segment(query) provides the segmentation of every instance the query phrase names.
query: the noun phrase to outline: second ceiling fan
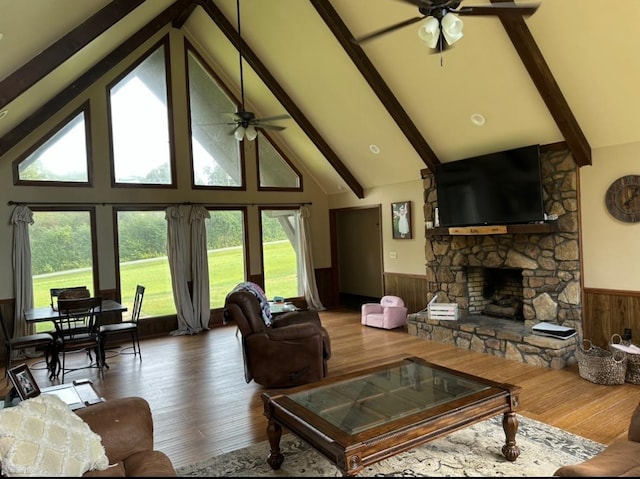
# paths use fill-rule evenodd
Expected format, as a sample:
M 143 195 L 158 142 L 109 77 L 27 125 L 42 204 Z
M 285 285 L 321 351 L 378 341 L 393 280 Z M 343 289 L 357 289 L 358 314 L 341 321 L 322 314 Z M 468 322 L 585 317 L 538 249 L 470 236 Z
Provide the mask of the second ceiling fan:
M 461 6 L 464 0 L 395 0 L 417 6 L 420 15 L 381 29 L 354 40 L 355 43 L 360 44 L 420 21 L 425 20 L 418 32 L 419 37 L 426 42 L 430 48 L 437 48 L 440 52 L 452 45 L 462 37 L 462 22 L 457 16 L 492 16 L 507 17 L 532 15 L 538 8 L 540 4 L 517 4 L 511 1 L 500 2 L 487 5 Z
M 233 121 L 228 125 L 236 125 L 232 133 L 239 142 L 245 138 L 251 141 L 255 139 L 257 135 L 257 128 L 277 130 L 284 130 L 286 127 L 269 123 L 273 121 L 291 119 L 289 115 L 285 114 L 262 118 L 256 118 L 255 113 L 245 110 L 245 107 L 242 46 L 240 6 L 240 0 L 237 0 L 237 23 L 240 82 L 241 101 L 240 110 L 231 114 Z

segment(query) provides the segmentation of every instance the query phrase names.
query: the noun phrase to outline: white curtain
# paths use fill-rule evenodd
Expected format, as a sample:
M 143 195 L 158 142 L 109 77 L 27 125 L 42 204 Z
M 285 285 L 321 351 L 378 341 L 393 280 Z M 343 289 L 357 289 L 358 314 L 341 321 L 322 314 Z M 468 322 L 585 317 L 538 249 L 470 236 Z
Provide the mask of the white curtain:
M 301 272 L 300 279 L 302 283 L 305 298 L 309 307 L 316 310 L 325 310 L 320 300 L 315 279 L 314 267 L 312 258 L 311 237 L 309 222 L 310 211 L 308 207 L 302 206 L 296 214 L 298 224 L 299 238 L 297 246 L 299 271 Z
M 14 279 L 15 302 L 14 337 L 29 335 L 35 333 L 35 326 L 32 324 L 27 324 L 24 318 L 23 310 L 33 308 L 33 295 L 31 255 L 29 235 L 29 225 L 34 224 L 33 213 L 27 206 L 19 205 L 14 208 L 10 221 L 13 226 L 13 251 L 12 255 Z
M 208 325 L 210 317 L 210 294 L 208 261 L 207 242 L 205 220 L 210 217 L 209 211 L 202 206 L 193 206 L 191 210 L 190 219 L 191 243 L 191 266 L 193 297 L 194 323 L 204 330 L 209 329 Z
M 194 316 L 194 309 L 188 287 L 188 282 L 190 278 L 189 242 L 187 237 L 188 225 L 187 204 L 179 206 L 171 206 L 166 209 L 167 231 L 167 252 L 172 284 L 172 288 L 177 314 L 178 329 L 171 332 L 170 335 L 181 335 L 194 334 L 203 330 L 197 323 Z

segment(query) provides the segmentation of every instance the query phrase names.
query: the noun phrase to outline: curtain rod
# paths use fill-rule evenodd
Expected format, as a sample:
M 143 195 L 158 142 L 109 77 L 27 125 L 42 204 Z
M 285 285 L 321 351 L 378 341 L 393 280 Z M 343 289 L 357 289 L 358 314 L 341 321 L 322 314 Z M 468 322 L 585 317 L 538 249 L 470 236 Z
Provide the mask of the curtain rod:
M 254 206 L 269 206 L 273 207 L 288 206 L 298 206 L 311 205 L 311 202 L 291 203 L 212 203 L 190 202 L 172 203 L 168 202 L 148 203 L 122 202 L 35 202 L 18 202 L 9 200 L 6 205 L 30 205 L 35 206 L 42 205 L 65 206 L 163 206 L 192 205 L 218 207 L 231 207 Z

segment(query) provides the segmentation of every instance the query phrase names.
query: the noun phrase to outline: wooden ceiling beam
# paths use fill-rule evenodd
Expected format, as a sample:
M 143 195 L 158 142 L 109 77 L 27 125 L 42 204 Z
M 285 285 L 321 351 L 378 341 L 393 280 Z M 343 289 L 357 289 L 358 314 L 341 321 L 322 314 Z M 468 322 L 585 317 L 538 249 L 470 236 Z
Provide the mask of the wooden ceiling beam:
M 587 140 L 562 93 L 554 77 L 522 16 L 500 16 L 500 20 L 520 58 L 558 127 L 571 151 L 574 160 L 578 166 L 592 165 L 591 148 Z M 508 0 L 491 0 L 492 3 L 500 3 Z
M 10 131 L 0 138 L 0 156 L 3 155 L 55 113 L 61 109 L 115 66 L 156 33 L 181 15 L 184 10 L 189 8 L 193 0 L 177 0 L 155 18 L 129 38 L 125 40 L 113 51 L 46 103 L 41 106 L 28 117 Z M 48 59 L 38 57 L 27 64 L 32 65 L 35 70 L 43 72 L 48 68 L 52 68 Z M 54 50 L 67 51 L 71 49 L 66 43 L 70 39 L 66 36 L 57 41 L 62 45 L 51 45 Z M 89 44 L 99 33 L 84 30 L 83 44 Z M 108 14 L 109 22 L 112 18 Z M 0 91 L 2 91 L 2 84 L 0 84 Z M 36 59 L 40 60 L 34 63 Z
M 315 7 L 319 14 L 372 89 L 424 163 L 431 171 L 435 171 L 435 166 L 441 162 L 395 96 L 360 46 L 353 42 L 353 36 L 328 0 L 310 0 L 311 4 Z
M 0 82 L 0 110 L 78 52 L 141 4 L 145 0 L 113 0 L 103 8 L 12 73 Z
M 364 189 L 342 161 L 302 112 L 243 39 L 238 39 L 238 33 L 235 28 L 213 2 L 203 2 L 201 6 L 236 49 L 240 48 L 241 41 L 242 57 L 252 68 L 309 138 L 326 158 L 335 170 L 347 184 L 358 198 L 364 198 Z

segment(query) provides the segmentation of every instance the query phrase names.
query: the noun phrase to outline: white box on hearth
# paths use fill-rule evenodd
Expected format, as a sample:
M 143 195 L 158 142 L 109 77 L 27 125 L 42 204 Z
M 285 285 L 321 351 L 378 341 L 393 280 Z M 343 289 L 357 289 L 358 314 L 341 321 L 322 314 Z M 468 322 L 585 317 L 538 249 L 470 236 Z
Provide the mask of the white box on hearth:
M 427 309 L 429 320 L 458 320 L 458 303 L 436 303 L 437 295 L 428 303 Z

